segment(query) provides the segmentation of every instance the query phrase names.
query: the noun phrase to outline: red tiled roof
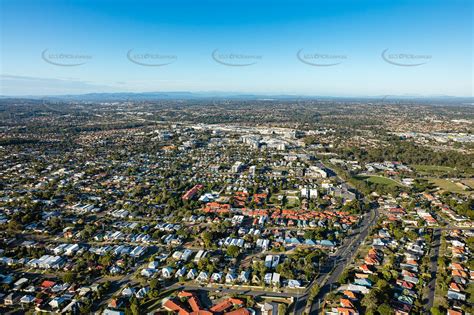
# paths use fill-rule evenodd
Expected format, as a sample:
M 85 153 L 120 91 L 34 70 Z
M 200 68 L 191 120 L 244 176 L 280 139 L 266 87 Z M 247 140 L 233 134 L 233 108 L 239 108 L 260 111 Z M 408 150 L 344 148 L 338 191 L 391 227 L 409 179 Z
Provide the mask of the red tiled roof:
M 215 202 L 208 202 L 203 210 L 203 211 L 207 213 L 226 213 L 230 212 L 231 207 L 230 204 L 222 204 Z
M 226 310 L 234 306 L 241 306 L 245 304 L 242 300 L 234 298 L 229 298 L 223 301 L 212 307 L 209 311 L 201 308 L 200 301 L 194 293 L 185 291 L 181 291 L 176 295 L 181 298 L 188 298 L 187 302 L 193 311 L 188 311 L 188 309 L 178 301 L 171 299 L 166 300 L 162 306 L 171 311 L 176 312 L 180 315 L 212 315 L 217 313 L 220 314 Z M 223 314 L 240 315 L 249 315 L 250 313 L 247 309 L 243 308 Z
M 461 286 L 454 282 L 451 282 L 450 285 L 450 289 L 457 292 L 463 291 L 463 288 Z
M 178 312 L 179 315 L 190 315 L 190 312 L 184 308 L 185 307 L 179 304 L 175 301 L 171 299 L 168 299 L 163 305 L 163 307 L 175 312 Z
M 242 308 L 229 312 L 224 313 L 224 315 L 250 315 L 250 313 L 248 309 L 244 308 Z
M 347 299 L 341 298 L 340 301 L 341 306 L 345 308 L 352 308 L 354 307 L 351 301 Z
M 354 292 L 346 290 L 346 291 L 343 292 L 343 294 L 347 297 L 351 299 L 357 299 L 357 298 Z
M 461 264 L 453 262 L 451 265 L 452 267 L 452 269 L 459 270 L 464 270 L 463 266 Z
M 337 310 L 338 314 L 341 315 L 351 315 L 356 313 L 357 312 L 353 309 L 352 308 L 348 308 L 338 307 Z
M 46 280 L 42 282 L 41 287 L 44 288 L 50 288 L 54 286 L 55 284 L 55 282 L 47 280 Z
M 200 309 L 199 301 L 193 294 L 193 296 L 189 298 L 188 302 L 194 312 L 198 312 L 202 309 Z
M 222 312 L 227 309 L 231 307 L 232 307 L 233 304 L 227 299 L 223 301 L 222 301 L 209 309 L 213 312 Z
M 182 197 L 183 200 L 188 200 L 192 198 L 196 195 L 196 193 L 203 189 L 204 186 L 200 184 L 196 185 L 185 193 Z

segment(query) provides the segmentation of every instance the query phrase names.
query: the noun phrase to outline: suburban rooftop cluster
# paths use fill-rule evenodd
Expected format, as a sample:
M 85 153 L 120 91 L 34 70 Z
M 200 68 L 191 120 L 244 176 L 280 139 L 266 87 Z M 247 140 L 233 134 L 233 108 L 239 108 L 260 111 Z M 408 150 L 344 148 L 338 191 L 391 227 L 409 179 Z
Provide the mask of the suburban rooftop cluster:
M 2 100 L 0 143 L 0 313 L 39 312 L 82 314 L 243 314 L 421 314 L 430 313 L 467 314 L 472 311 L 474 265 L 472 261 L 474 223 L 471 136 L 440 138 L 450 120 L 453 132 L 469 133 L 470 120 L 447 107 L 379 105 L 316 102 L 256 101 L 253 109 L 248 102 L 221 101 L 215 104 L 170 102 L 55 103 L 45 106 L 32 100 Z M 405 130 L 414 134 L 399 134 L 397 110 L 412 111 L 412 117 L 403 112 Z M 421 114 L 437 119 L 416 124 Z

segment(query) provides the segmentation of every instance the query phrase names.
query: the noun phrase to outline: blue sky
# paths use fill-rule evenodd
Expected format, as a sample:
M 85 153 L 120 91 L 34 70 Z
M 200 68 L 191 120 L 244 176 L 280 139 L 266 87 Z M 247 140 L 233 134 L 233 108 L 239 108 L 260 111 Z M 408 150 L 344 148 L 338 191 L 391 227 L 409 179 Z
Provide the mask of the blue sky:
M 473 87 L 472 14 L 472 1 L 465 0 L 397 1 L 383 0 L 361 1 L 231 1 L 128 1 L 2 0 L 1 5 L 1 95 L 44 95 L 101 92 L 188 91 L 219 91 L 243 93 L 320 95 L 329 96 L 413 95 L 439 95 L 472 96 Z

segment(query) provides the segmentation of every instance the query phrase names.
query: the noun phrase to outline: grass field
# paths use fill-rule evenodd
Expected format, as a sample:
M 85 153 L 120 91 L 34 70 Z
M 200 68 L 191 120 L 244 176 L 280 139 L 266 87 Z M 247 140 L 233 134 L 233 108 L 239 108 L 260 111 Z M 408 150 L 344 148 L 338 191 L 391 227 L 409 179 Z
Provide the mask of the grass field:
M 470 194 L 473 192 L 464 190 L 459 186 L 454 183 L 454 182 L 444 179 L 433 178 L 429 178 L 429 181 L 443 190 L 455 193 L 466 194 Z
M 282 202 L 278 200 L 278 195 L 273 195 L 270 197 L 269 204 L 279 204 Z
M 401 185 L 397 182 L 389 178 L 380 176 L 355 176 L 354 178 L 358 180 L 363 181 L 367 180 L 369 182 L 377 184 L 381 184 L 391 186 L 399 186 Z
M 446 166 L 428 165 L 413 165 L 413 168 L 418 171 L 421 172 L 434 173 L 432 172 L 439 173 L 449 173 L 455 171 L 455 169 L 451 167 Z
M 474 179 L 466 179 L 461 181 L 463 182 L 463 183 L 474 189 Z
M 425 175 L 451 175 L 449 174 L 456 176 L 456 174 L 473 175 L 474 175 L 474 168 L 470 167 L 466 168 L 462 168 L 462 169 L 445 166 L 433 165 L 412 165 L 412 168 L 416 170 L 419 173 Z
M 286 197 L 287 201 L 286 206 L 289 207 L 293 207 L 297 205 L 299 201 L 299 197 L 297 196 L 291 195 L 287 195 Z M 282 201 L 278 200 L 278 198 L 279 195 L 273 195 L 270 197 L 269 204 L 280 205 Z

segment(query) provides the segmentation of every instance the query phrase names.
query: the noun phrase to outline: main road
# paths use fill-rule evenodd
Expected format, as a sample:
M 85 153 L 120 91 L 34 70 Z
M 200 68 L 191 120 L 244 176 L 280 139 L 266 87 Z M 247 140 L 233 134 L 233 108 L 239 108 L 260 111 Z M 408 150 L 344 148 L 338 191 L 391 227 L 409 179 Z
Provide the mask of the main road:
M 295 304 L 292 312 L 296 315 L 304 314 L 311 289 L 315 284 L 321 288 L 318 293 L 309 309 L 310 314 L 317 314 L 320 307 L 319 302 L 324 300 L 325 295 L 331 291 L 345 268 L 351 263 L 354 255 L 369 233 L 370 229 L 378 219 L 379 215 L 378 208 L 372 205 L 370 211 L 363 215 L 362 219 L 356 228 L 351 230 L 351 235 L 345 238 L 342 245 L 338 248 L 336 252 L 327 259 L 324 264 L 320 266 L 319 274 L 307 287 L 305 291 L 301 294 L 278 292 L 269 292 L 265 290 L 257 290 L 238 288 L 229 288 L 224 286 L 220 288 L 204 286 L 195 286 L 175 284 L 169 287 L 171 289 L 191 289 L 213 291 L 219 289 L 223 293 L 235 293 L 255 296 L 266 295 L 295 298 Z M 343 185 L 348 186 L 335 172 L 338 183 Z M 322 167 L 329 169 L 321 163 L 318 163 Z
M 435 228 L 433 231 L 433 238 L 430 250 L 430 259 L 431 267 L 430 274 L 431 278 L 428 284 L 428 299 L 424 306 L 425 313 L 429 313 L 431 308 L 434 303 L 436 283 L 438 264 L 438 260 L 440 245 L 441 233 L 441 229 Z
M 325 295 L 330 292 L 338 280 L 346 266 L 351 263 L 353 256 L 357 251 L 359 247 L 367 236 L 370 230 L 370 228 L 378 219 L 379 213 L 376 207 L 373 207 L 370 212 L 364 215 L 361 222 L 357 228 L 353 229 L 351 235 L 345 238 L 344 242 L 338 249 L 334 255 L 330 256 L 321 268 L 320 273 L 307 288 L 304 294 L 297 297 L 293 313 L 296 315 L 302 314 L 305 310 L 310 292 L 312 286 L 316 285 L 320 286 L 320 290 L 314 299 L 310 309 L 310 314 L 317 314 L 320 306 L 318 302 L 324 300 Z
M 309 310 L 309 314 L 318 314 L 320 307 L 320 302 L 324 301 L 324 297 L 333 289 L 345 268 L 351 263 L 354 255 L 369 233 L 371 227 L 377 222 L 379 215 L 377 207 L 371 205 L 370 213 L 364 215 L 362 220 L 358 227 L 352 231 L 352 235 L 345 238 L 344 242 L 333 256 L 330 256 L 326 263 L 321 270 L 319 275 L 307 288 L 306 293 L 297 298 L 294 309 L 294 314 L 297 315 L 301 314 L 305 311 L 310 291 L 313 285 L 318 285 L 320 289 L 318 293 L 314 298 Z M 317 166 L 324 168 L 331 171 L 336 176 L 337 182 L 346 187 L 356 189 L 353 187 L 349 187 L 348 183 L 339 177 L 337 173 L 333 171 L 321 162 L 317 162 Z M 358 197 L 361 195 L 357 192 Z

